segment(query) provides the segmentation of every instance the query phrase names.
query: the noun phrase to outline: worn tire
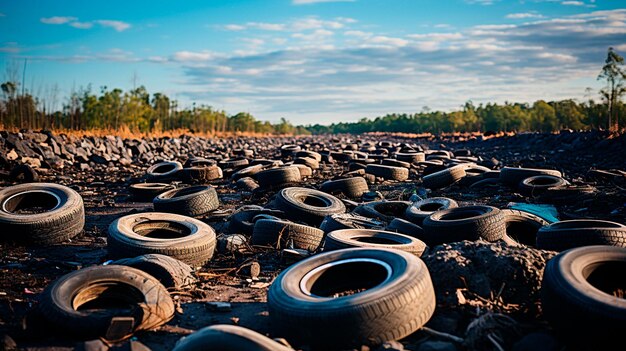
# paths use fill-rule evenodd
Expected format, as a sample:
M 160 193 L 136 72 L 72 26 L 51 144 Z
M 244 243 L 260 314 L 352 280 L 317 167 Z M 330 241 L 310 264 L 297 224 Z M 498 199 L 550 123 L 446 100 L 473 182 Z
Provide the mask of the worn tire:
M 537 233 L 540 228 L 549 224 L 546 220 L 534 214 L 523 211 L 511 209 L 504 209 L 500 211 L 504 216 L 506 228 L 506 235 L 511 239 L 517 243 L 520 243 L 528 246 L 535 247 L 537 239 Z
M 385 223 L 374 219 L 357 215 L 353 213 L 345 213 L 343 214 L 335 214 L 326 216 L 320 225 L 320 229 L 327 233 L 335 230 L 344 229 L 384 229 Z
M 606 245 L 622 247 L 626 247 L 626 226 L 622 224 L 614 222 L 599 220 L 569 220 L 557 222 L 551 224 L 543 227 L 537 232 L 537 248 L 546 250 L 557 251 L 562 251 L 577 247 L 595 245 Z
M 410 163 L 414 163 L 425 161 L 425 154 L 422 152 L 408 152 L 410 153 L 397 152 L 396 154 L 395 152 L 395 157 L 400 161 L 402 161 Z
M 424 219 L 429 216 L 436 211 L 449 209 L 458 207 L 458 203 L 454 200 L 449 198 L 443 197 L 434 197 L 421 200 L 417 201 L 413 203 L 406 209 L 405 214 L 406 219 L 416 224 L 421 225 Z
M 424 232 L 423 228 L 418 225 L 406 220 L 399 218 L 394 218 L 384 230 L 391 231 L 401 233 L 412 237 L 421 240 Z
M 313 227 L 299 224 L 288 221 L 275 219 L 260 219 L 255 222 L 251 242 L 254 245 L 265 245 L 280 248 L 289 248 L 292 244 L 293 248 L 311 251 L 315 251 L 319 248 L 324 237 L 324 232 L 320 229 Z
M 152 202 L 153 199 L 158 195 L 166 191 L 171 190 L 177 188 L 173 185 L 164 183 L 138 183 L 130 185 L 129 189 L 135 200 L 146 201 Z
M 300 221 L 310 225 L 319 226 L 325 216 L 337 213 L 346 213 L 346 208 L 342 201 L 332 195 L 316 190 L 298 187 L 289 187 L 278 192 L 274 201 L 274 206 L 278 209 L 284 211 L 286 218 L 295 221 Z
M 213 165 L 214 166 L 203 166 L 184 168 L 181 172 L 181 177 L 184 182 L 192 184 L 201 184 L 218 179 L 221 179 L 223 176 L 223 172 L 221 168 L 217 166 Z
M 194 351 L 217 350 L 246 351 L 293 351 L 293 350 L 267 337 L 252 330 L 244 328 L 239 326 L 222 324 L 216 324 L 201 329 L 187 336 L 182 337 L 176 344 L 172 351 Z
M 212 258 L 216 244 L 216 235 L 214 230 L 208 225 L 198 220 L 188 217 L 175 214 L 153 212 L 132 214 L 119 218 L 112 222 L 108 229 L 108 239 L 107 243 L 109 256 L 115 259 L 134 257 L 145 254 L 161 254 L 175 258 L 193 267 L 202 266 Z M 150 237 L 146 235 L 157 236 Z
M 411 236 L 391 231 L 370 229 L 345 229 L 333 231 L 327 234 L 324 245 L 324 251 L 330 251 L 348 248 L 360 247 L 392 249 L 401 250 L 415 255 L 419 257 L 424 251 L 426 247 L 425 243 Z
M 180 172 L 183 168 L 181 163 L 176 161 L 165 161 L 153 165 L 148 168 L 146 172 L 146 178 L 151 182 L 160 182 L 173 180 L 177 178 Z
M 403 181 L 408 179 L 409 174 L 409 170 L 407 168 L 391 166 L 372 164 L 368 164 L 365 170 L 366 173 L 389 180 Z
M 0 192 L 0 240 L 7 240 L 40 245 L 49 245 L 65 242 L 82 232 L 85 222 L 85 214 L 82 196 L 72 189 L 61 185 L 49 183 L 28 183 L 3 188 Z M 24 214 L 15 213 L 16 210 L 26 210 L 29 205 L 35 205 L 39 208 L 46 208 L 44 212 Z
M 278 276 L 268 291 L 268 307 L 273 328 L 276 333 L 296 342 L 306 343 L 322 349 L 359 347 L 364 344 L 377 345 L 389 340 L 398 340 L 421 328 L 431 317 L 435 308 L 435 294 L 428 270 L 422 260 L 411 254 L 397 250 L 355 248 L 335 251 L 314 256 L 289 267 Z M 352 295 L 329 298 L 320 295 L 330 296 L 360 288 L 367 289 Z M 314 294 L 307 294 L 301 289 L 302 281 L 307 291 L 313 290 Z
M 362 177 L 353 177 L 349 178 L 334 180 L 330 180 L 325 182 L 321 185 L 320 190 L 327 193 L 332 194 L 342 193 L 347 197 L 351 199 L 360 199 L 364 192 L 369 191 L 369 187 L 366 180 Z
M 134 320 L 131 332 L 150 329 L 164 324 L 174 316 L 174 303 L 165 288 L 154 278 L 145 272 L 131 267 L 112 265 L 105 266 L 94 266 L 72 272 L 61 277 L 47 287 L 42 294 L 39 309 L 42 315 L 49 323 L 50 327 L 83 339 L 106 338 L 111 321 L 115 317 L 125 317 L 132 316 Z M 129 309 L 98 309 L 76 310 L 99 296 L 107 295 L 107 291 L 114 299 L 121 300 L 133 306 Z
M 263 214 L 267 214 L 275 216 L 282 216 L 283 213 L 275 210 L 267 209 L 257 205 L 245 205 L 240 207 L 229 217 L 228 232 L 234 234 L 239 234 L 252 235 L 254 224 L 253 218 L 258 215 Z
M 500 171 L 500 178 L 501 182 L 517 189 L 521 181 L 527 178 L 540 175 L 549 175 L 557 177 L 562 178 L 562 175 L 560 171 L 547 169 L 520 168 L 511 167 L 503 167 Z
M 540 175 L 531 177 L 525 179 L 520 182 L 518 188 L 521 194 L 528 196 L 535 196 L 540 194 L 544 192 L 550 188 L 559 188 L 570 184 L 562 178 L 549 175 Z
M 471 206 L 454 208 L 435 212 L 423 220 L 424 240 L 428 246 L 438 245 L 444 243 L 457 242 L 465 240 L 475 240 L 482 239 L 492 242 L 499 240 L 505 235 L 506 231 L 504 216 L 499 209 L 489 206 L 476 205 L 478 206 Z
M 110 265 L 119 265 L 132 267 L 143 271 L 151 275 L 167 288 L 172 288 L 179 290 L 191 287 L 196 281 L 193 275 L 193 268 L 185 263 L 172 257 L 160 254 L 147 254 L 136 257 L 121 259 L 110 263 Z
M 26 183 L 39 182 L 39 177 L 37 171 L 30 166 L 26 164 L 21 164 L 16 166 L 10 171 L 9 175 L 9 179 L 14 182 Z
M 623 298 L 624 282 L 623 278 L 626 274 L 626 249 L 609 246 L 588 246 L 574 249 L 561 253 L 550 260 L 544 271 L 541 292 L 542 308 L 545 318 L 566 343 L 578 350 L 609 350 L 622 343 L 623 332 L 626 328 L 626 299 Z
M 461 165 L 457 165 L 452 167 L 441 170 L 425 176 L 422 179 L 424 187 L 431 189 L 438 189 L 446 187 L 451 185 L 457 182 L 461 179 L 466 176 L 465 166 Z
M 174 213 L 192 217 L 205 215 L 218 208 L 220 204 L 216 191 L 212 186 L 200 185 L 184 188 L 174 189 L 160 194 L 154 198 L 153 203 L 155 211 L 160 212 Z
M 290 185 L 301 182 L 301 175 L 298 167 L 294 166 L 286 166 L 288 167 L 283 167 L 265 170 L 262 171 L 256 174 L 255 177 L 259 183 L 260 187 L 265 188 L 274 188 L 287 185 Z
M 389 201 L 383 200 L 363 204 L 358 206 L 354 210 L 354 212 L 363 216 L 380 220 L 389 223 L 395 218 L 403 218 L 407 208 L 411 205 L 411 202 L 405 201 Z

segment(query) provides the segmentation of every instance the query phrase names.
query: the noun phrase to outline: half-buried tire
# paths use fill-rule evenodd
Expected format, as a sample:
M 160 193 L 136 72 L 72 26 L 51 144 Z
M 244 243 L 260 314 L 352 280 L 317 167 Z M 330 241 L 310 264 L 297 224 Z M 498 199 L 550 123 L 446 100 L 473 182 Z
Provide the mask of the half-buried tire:
M 422 241 L 408 235 L 398 233 L 389 231 L 368 229 L 345 229 L 329 232 L 326 238 L 324 246 L 325 251 L 329 251 L 341 249 L 358 247 L 381 248 L 402 250 L 413 254 L 419 257 L 427 247 Z

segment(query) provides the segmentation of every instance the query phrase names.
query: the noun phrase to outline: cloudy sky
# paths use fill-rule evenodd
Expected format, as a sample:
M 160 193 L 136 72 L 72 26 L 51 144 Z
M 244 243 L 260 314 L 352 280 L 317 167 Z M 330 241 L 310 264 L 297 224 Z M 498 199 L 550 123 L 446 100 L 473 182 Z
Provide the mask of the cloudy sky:
M 26 89 L 43 94 L 57 84 L 64 98 L 73 90 L 91 84 L 96 92 L 103 86 L 127 89 L 142 84 L 151 92 L 163 92 L 178 100 L 182 106 L 191 106 L 192 101 L 235 113 L 246 110 L 262 120 L 278 121 L 282 116 L 298 124 L 351 121 L 392 112 L 419 112 L 425 107 L 452 111 L 468 100 L 476 102 L 533 101 L 539 99 L 586 98 L 585 88 L 592 87 L 595 94 L 601 84 L 596 79 L 609 46 L 626 55 L 626 2 L 613 0 L 558 1 L 554 0 L 262 0 L 128 1 L 64 1 L 0 0 L 0 79 L 5 79 L 26 59 Z

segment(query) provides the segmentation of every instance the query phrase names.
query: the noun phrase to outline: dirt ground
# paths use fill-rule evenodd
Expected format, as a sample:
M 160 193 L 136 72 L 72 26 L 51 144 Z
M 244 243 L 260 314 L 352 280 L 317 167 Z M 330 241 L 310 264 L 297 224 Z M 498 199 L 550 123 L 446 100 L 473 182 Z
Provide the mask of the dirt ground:
M 38 294 L 51 282 L 62 275 L 84 267 L 101 264 L 108 260 L 106 246 L 107 227 L 115 219 L 128 214 L 152 210 L 152 203 L 134 202 L 128 193 L 128 185 L 139 180 L 148 165 L 132 166 L 127 168 L 109 169 L 105 167 L 96 167 L 88 171 L 70 170 L 41 172 L 42 181 L 65 184 L 78 191 L 84 199 L 86 214 L 85 232 L 66 244 L 49 247 L 26 247 L 0 241 L 0 334 L 10 335 L 22 350 L 71 350 L 77 343 L 45 328 L 30 328 L 39 324 L 36 314 L 29 313 L 37 303 Z M 231 255 L 216 254 L 212 262 L 197 272 L 199 282 L 193 289 L 186 291 L 170 291 L 178 307 L 174 319 L 158 330 L 138 333 L 135 338 L 154 350 L 170 350 L 179 338 L 205 326 L 221 323 L 241 325 L 273 337 L 281 337 L 272 333 L 266 306 L 267 287 L 281 270 L 290 265 L 275 249 L 257 249 L 253 252 Z M 566 179 L 575 184 L 591 184 L 599 190 L 594 196 L 570 203 L 556 205 L 561 219 L 594 218 L 626 223 L 626 182 L 597 181 L 587 178 L 588 170 L 595 168 L 625 170 L 623 140 L 602 145 L 584 144 L 584 148 L 554 147 L 550 138 L 539 135 L 520 142 L 496 138 L 483 141 L 419 140 L 435 149 L 443 144 L 450 149 L 468 148 L 487 159 L 494 156 L 501 164 L 513 166 L 556 168 L 562 170 Z M 500 185 L 474 189 L 458 185 L 446 189 L 432 192 L 429 196 L 445 196 L 458 200 L 461 204 L 482 203 L 502 208 L 511 202 L 537 202 Z M 211 183 L 217 188 L 221 203 L 220 209 L 211 215 L 200 219 L 215 227 L 217 234 L 223 233 L 228 214 L 242 204 L 265 204 L 273 193 L 257 195 L 235 190 L 227 179 Z M 414 176 L 406 182 L 388 181 L 371 185 L 369 189 L 380 191 L 388 200 L 409 198 L 414 191 L 419 189 L 419 183 Z M 253 280 L 237 268 L 252 260 L 259 262 L 263 271 L 258 279 Z M 305 185 L 314 187 L 340 170 L 336 169 L 315 174 Z M 413 349 L 426 335 L 419 332 L 402 341 L 408 349 Z M 212 311 L 207 302 L 231 302 L 231 311 Z M 441 316 L 454 316 L 458 312 L 441 310 Z M 4 179 L 0 186 L 8 186 L 13 184 Z

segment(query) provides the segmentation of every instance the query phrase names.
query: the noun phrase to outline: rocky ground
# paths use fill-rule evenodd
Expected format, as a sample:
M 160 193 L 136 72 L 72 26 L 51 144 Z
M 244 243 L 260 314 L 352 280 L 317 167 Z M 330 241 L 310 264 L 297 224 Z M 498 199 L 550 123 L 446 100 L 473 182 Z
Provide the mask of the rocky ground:
M 425 149 L 470 150 L 495 169 L 503 165 L 559 169 L 572 184 L 594 186 L 595 192 L 575 199 L 554 203 L 560 219 L 594 218 L 626 223 L 626 136 L 611 136 L 601 132 L 566 133 L 557 134 L 526 134 L 496 137 L 459 136 L 412 138 L 384 135 L 204 139 L 192 136 L 173 138 L 130 140 L 112 136 L 82 138 L 35 132 L 14 133 L 0 132 L 0 164 L 3 187 L 17 183 L 9 174 L 16 164 L 28 164 L 37 170 L 40 181 L 59 183 L 77 190 L 84 199 L 86 218 L 85 233 L 66 244 L 49 247 L 27 247 L 0 241 L 0 334 L 10 335 L 21 349 L 73 349 L 77 342 L 38 326 L 37 316 L 29 313 L 38 302 L 38 294 L 53 280 L 71 271 L 107 261 L 106 239 L 107 227 L 115 219 L 126 214 L 152 210 L 152 203 L 134 202 L 128 191 L 129 184 L 140 182 L 150 164 L 163 160 L 186 160 L 190 155 L 220 158 L 248 155 L 252 151 L 257 158 L 280 158 L 280 145 L 299 144 L 315 150 L 327 148 L 357 149 L 363 142 L 387 140 L 422 145 Z M 538 292 L 545 262 L 555 253 L 531 248 L 510 247 L 503 243 L 462 242 L 430 248 L 422 257 L 429 267 L 437 295 L 438 308 L 425 330 L 419 331 L 401 342 L 407 350 L 498 350 L 497 346 L 489 339 L 496 337 L 503 349 L 527 350 L 519 346 L 523 336 L 550 329 L 542 319 Z M 196 272 L 199 282 L 189 291 L 170 291 L 177 304 L 177 316 L 165 326 L 153 331 L 138 333 L 135 338 L 154 350 L 169 350 L 180 337 L 205 326 L 218 323 L 237 324 L 274 337 L 265 304 L 267 288 L 278 273 L 293 261 L 276 250 L 252 248 L 236 254 L 217 254 L 211 263 Z M 458 184 L 427 195 L 451 197 L 463 204 L 487 204 L 502 208 L 513 202 L 542 203 L 547 199 L 527 198 L 502 185 L 473 188 Z M 219 191 L 220 209 L 202 219 L 222 234 L 229 214 L 243 204 L 266 204 L 274 192 L 249 192 L 239 190 L 226 178 L 211 183 Z M 409 199 L 412 194 L 422 192 L 419 173 L 413 168 L 407 182 L 384 181 L 371 184 L 369 190 L 380 191 L 386 199 Z M 340 163 L 325 164 L 300 186 L 317 187 L 320 183 L 346 170 Z M 251 261 L 258 261 L 262 273 L 253 279 L 245 269 L 238 269 Z M 589 171 L 617 169 L 616 176 L 606 176 Z M 228 302 L 231 306 L 217 309 L 212 302 Z M 540 344 L 547 345 L 543 334 L 539 335 Z

